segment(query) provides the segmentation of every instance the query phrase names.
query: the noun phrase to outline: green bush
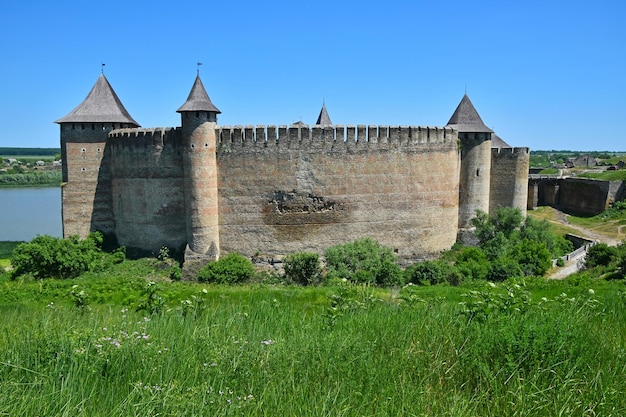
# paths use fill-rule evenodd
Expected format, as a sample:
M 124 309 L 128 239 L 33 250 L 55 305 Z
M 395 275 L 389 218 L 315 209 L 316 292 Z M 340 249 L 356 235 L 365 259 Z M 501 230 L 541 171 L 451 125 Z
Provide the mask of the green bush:
M 85 239 L 80 239 L 76 236 L 72 236 L 67 239 L 56 238 L 48 236 L 39 236 L 27 243 L 22 243 L 15 248 L 11 261 L 14 268 L 13 277 L 29 274 L 38 279 L 47 278 L 75 278 L 87 271 L 99 271 L 115 263 L 122 262 L 125 258 L 124 248 L 121 248 L 113 254 L 109 254 L 102 251 L 103 235 L 98 232 L 93 232 Z
M 546 221 L 539 221 L 529 217 L 524 220 L 519 209 L 511 208 L 501 208 L 491 216 L 478 210 L 476 216 L 471 222 L 475 229 L 475 234 L 479 241 L 480 248 L 491 263 L 488 274 L 488 280 L 500 281 L 510 277 L 521 276 L 544 275 L 552 265 L 551 259 L 562 255 L 572 250 L 572 244 L 563 237 L 553 233 L 551 225 Z M 478 269 L 477 274 L 482 273 Z M 478 264 L 482 263 L 477 260 Z
M 503 281 L 509 278 L 520 277 L 524 275 L 524 273 L 522 269 L 516 261 L 508 257 L 503 257 L 497 259 L 491 263 L 487 277 L 487 280 L 497 282 Z
M 459 270 L 454 266 L 443 260 L 435 260 L 431 261 L 426 261 L 414 264 L 406 268 L 404 274 L 405 282 L 408 282 L 419 285 L 433 285 L 445 283 L 453 285 L 459 285 L 463 278 Z
M 383 286 L 402 285 L 402 272 L 396 262 L 396 258 L 392 250 L 369 238 L 363 238 L 350 243 L 337 245 L 328 248 L 324 253 L 330 278 L 346 279 L 354 282 L 374 284 Z
M 618 249 L 614 247 L 609 246 L 604 243 L 598 243 L 588 249 L 585 260 L 585 264 L 587 268 L 590 268 L 598 266 L 607 266 L 618 259 Z
M 284 268 L 286 277 L 296 283 L 303 285 L 313 285 L 319 283 L 321 274 L 321 268 L 318 254 L 307 252 L 290 253 L 284 260 Z
M 573 251 L 574 249 L 573 243 L 567 239 L 562 235 L 558 235 L 553 232 L 553 227 L 547 220 L 538 220 L 532 217 L 527 217 L 523 225 L 520 230 L 520 238 L 543 243 L 550 253 L 551 257 L 557 258 Z
M 514 258 L 522 270 L 525 276 L 542 276 L 551 268 L 552 264 L 551 254 L 550 253 L 543 242 L 525 239 L 517 242 L 511 249 L 511 253 L 514 254 Z
M 202 282 L 224 284 L 231 284 L 243 282 L 252 278 L 255 273 L 255 268 L 250 260 L 238 253 L 233 252 L 218 260 L 209 263 L 200 270 L 197 277 L 198 281 Z
M 474 280 L 482 280 L 486 279 L 489 271 L 489 262 L 485 253 L 480 248 L 469 246 L 463 248 L 457 252 L 454 259 L 456 267 L 465 281 Z

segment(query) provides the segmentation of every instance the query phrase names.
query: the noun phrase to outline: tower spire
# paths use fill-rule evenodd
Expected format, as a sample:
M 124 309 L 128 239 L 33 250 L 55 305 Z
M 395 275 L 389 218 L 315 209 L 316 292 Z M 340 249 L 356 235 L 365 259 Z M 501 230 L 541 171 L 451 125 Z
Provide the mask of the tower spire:
M 318 125 L 327 126 L 331 126 L 332 124 L 331 120 L 328 114 L 327 110 L 325 106 L 325 100 L 324 98 L 322 108 L 315 124 Z

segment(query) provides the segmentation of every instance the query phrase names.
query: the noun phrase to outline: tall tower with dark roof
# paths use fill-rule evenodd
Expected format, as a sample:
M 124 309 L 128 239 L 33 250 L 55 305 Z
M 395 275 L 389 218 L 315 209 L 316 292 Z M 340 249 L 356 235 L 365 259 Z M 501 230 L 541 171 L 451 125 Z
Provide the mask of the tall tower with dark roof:
M 184 189 L 187 224 L 187 240 L 186 259 L 193 256 L 215 260 L 219 257 L 218 191 L 217 189 L 216 130 L 217 114 L 222 112 L 212 103 L 198 74 L 186 101 L 177 111 L 181 114 L 183 150 L 183 163 L 185 175 Z
M 332 122 L 326 108 L 324 103 L 321 110 L 315 125 L 328 126 L 332 126 Z
M 115 129 L 140 127 L 138 123 L 132 118 L 103 74 L 101 74 L 85 99 L 78 106 L 65 116 L 55 121 L 60 125 L 63 185 L 62 189 L 63 211 L 63 236 L 77 235 L 84 238 L 92 231 L 100 231 L 113 234 L 115 226 L 111 203 L 111 185 L 109 161 L 109 153 L 107 149 L 107 141 L 109 132 Z
M 457 130 L 461 146 L 460 182 L 459 187 L 459 229 L 467 228 L 471 226 L 470 220 L 475 216 L 477 210 L 489 213 L 489 205 L 491 170 L 491 130 L 484 123 L 467 95 L 465 94 L 449 121 L 446 127 L 451 127 Z

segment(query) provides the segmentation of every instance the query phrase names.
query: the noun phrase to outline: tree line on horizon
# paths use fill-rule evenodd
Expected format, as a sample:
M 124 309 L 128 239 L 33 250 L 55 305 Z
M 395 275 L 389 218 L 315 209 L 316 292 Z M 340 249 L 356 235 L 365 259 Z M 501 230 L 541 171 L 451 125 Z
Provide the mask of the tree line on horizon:
M 60 148 L 35 148 L 13 147 L 0 147 L 0 155 L 21 156 L 54 156 L 61 153 Z

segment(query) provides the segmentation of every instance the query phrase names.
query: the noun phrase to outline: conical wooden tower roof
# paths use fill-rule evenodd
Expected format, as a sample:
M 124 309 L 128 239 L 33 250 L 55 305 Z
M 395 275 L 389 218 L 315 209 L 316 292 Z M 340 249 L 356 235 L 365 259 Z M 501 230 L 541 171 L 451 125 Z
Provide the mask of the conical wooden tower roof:
M 176 112 L 199 111 L 214 112 L 219 114 L 221 112 L 211 101 L 204 86 L 198 74 L 186 101 Z
M 492 133 L 491 138 L 491 147 L 494 148 L 511 148 L 511 146 L 507 143 L 495 133 Z
M 55 123 L 123 123 L 138 127 L 140 126 L 130 115 L 121 102 L 117 95 L 104 75 L 102 73 L 93 87 L 83 102 L 64 117 L 55 121 Z
M 317 125 L 327 126 L 332 125 L 332 123 L 327 111 L 327 110 L 324 103 L 318 117 L 316 124 Z
M 465 94 L 449 121 L 446 127 L 451 127 L 455 129 L 459 132 L 480 132 L 491 133 L 492 131 L 484 123 L 467 95 Z

